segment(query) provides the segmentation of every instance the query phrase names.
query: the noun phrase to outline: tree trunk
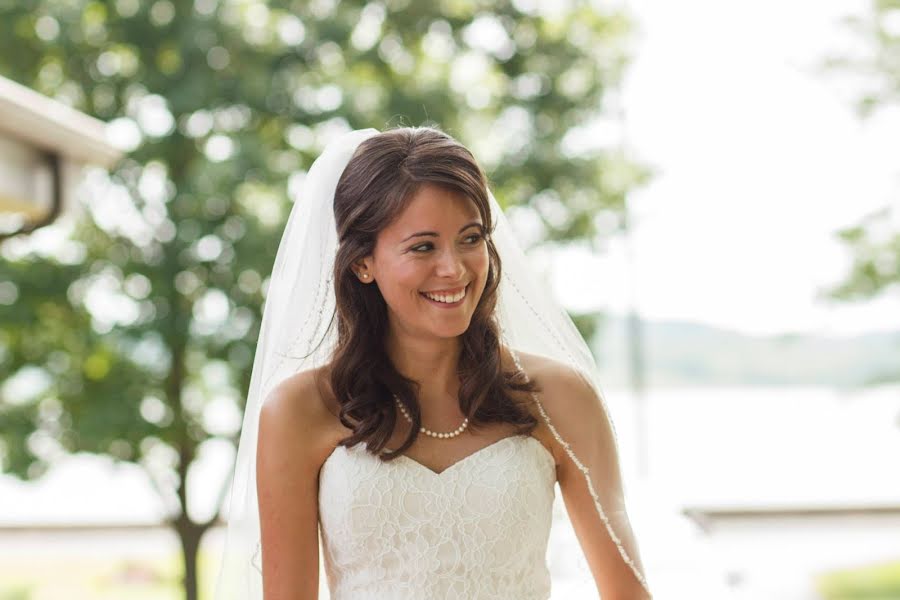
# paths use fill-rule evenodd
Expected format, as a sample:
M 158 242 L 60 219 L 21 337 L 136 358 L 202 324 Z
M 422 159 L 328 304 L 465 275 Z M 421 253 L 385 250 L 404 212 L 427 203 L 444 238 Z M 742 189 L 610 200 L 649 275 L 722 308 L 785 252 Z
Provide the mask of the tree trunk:
M 175 527 L 182 547 L 184 568 L 183 587 L 185 600 L 198 600 L 199 594 L 197 567 L 197 562 L 199 546 L 206 528 L 183 518 L 176 523 Z

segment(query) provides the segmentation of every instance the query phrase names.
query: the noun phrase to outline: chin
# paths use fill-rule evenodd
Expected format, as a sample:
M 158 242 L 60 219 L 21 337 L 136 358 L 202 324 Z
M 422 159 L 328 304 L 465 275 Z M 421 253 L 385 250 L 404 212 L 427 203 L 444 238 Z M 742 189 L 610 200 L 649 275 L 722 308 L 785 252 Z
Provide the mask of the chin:
M 434 321 L 430 321 L 428 324 L 428 329 L 436 336 L 443 338 L 447 338 L 458 337 L 462 335 L 469 329 L 471 322 L 471 318 L 467 318 L 463 321 L 459 321 L 455 323 L 449 323 L 439 324 Z
M 464 324 L 453 326 L 449 325 L 441 327 L 436 327 L 433 321 L 429 323 L 426 329 L 431 332 L 434 336 L 442 338 L 449 338 L 458 337 L 464 334 L 469 329 L 470 320 L 466 320 Z

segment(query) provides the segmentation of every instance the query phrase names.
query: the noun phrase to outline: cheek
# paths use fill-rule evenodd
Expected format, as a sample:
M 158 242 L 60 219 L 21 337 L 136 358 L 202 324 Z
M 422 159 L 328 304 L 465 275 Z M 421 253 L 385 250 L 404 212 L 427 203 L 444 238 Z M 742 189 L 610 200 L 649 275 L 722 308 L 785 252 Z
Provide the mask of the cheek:
M 413 261 L 406 263 L 396 263 L 387 271 L 391 274 L 386 282 L 388 290 L 384 290 L 391 298 L 399 300 L 404 300 L 413 294 L 417 295 L 420 288 L 427 277 L 427 272 Z
M 490 264 L 490 258 L 487 249 L 482 250 L 484 251 L 478 253 L 470 264 L 470 269 L 477 273 L 482 282 L 486 280 Z
M 486 249 L 485 250 L 469 257 L 466 263 L 467 269 L 471 274 L 475 276 L 476 288 L 479 297 L 483 291 L 486 284 L 490 265 L 490 258 Z

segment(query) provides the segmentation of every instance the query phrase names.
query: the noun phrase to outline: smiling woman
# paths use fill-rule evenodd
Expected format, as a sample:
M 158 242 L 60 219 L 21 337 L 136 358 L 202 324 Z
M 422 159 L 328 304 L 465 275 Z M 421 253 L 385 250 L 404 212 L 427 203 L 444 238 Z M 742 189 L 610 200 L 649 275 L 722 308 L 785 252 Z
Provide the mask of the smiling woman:
M 370 274 L 364 281 L 368 284 L 376 283 L 394 317 L 405 321 L 405 330 L 440 327 L 443 335 L 460 335 L 465 332 L 487 279 L 489 257 L 486 243 L 480 232 L 473 230 L 483 227 L 481 221 L 471 221 L 479 215 L 475 203 L 459 192 L 440 186 L 425 184 L 411 197 L 408 205 L 393 222 L 381 231 L 372 254 L 354 262 L 355 272 Z M 435 321 L 431 312 L 421 313 L 405 303 L 407 297 L 420 304 L 423 297 L 428 308 L 462 308 L 443 317 L 454 318 L 453 322 Z M 404 233 L 430 223 L 438 223 L 440 231 L 422 231 L 408 235 Z M 453 332 L 446 329 L 453 326 L 457 327 Z M 423 237 L 429 238 L 428 242 L 420 242 Z M 469 221 L 460 228 L 459 223 Z
M 593 588 L 605 598 L 645 599 L 650 596 L 626 509 L 614 432 L 596 380 L 593 358 L 571 320 L 536 281 L 473 155 L 456 140 L 435 128 L 353 131 L 331 143 L 309 171 L 306 197 L 295 203 L 275 261 L 251 381 L 236 468 L 227 542 L 215 599 L 307 600 L 318 597 L 320 564 L 324 565 L 331 599 L 493 598 L 511 600 L 548 600 L 552 583 L 565 598 L 594 597 Z M 562 558 L 558 543 L 572 525 L 587 563 Z M 557 483 L 562 493 L 568 519 L 554 520 Z M 550 563 L 566 564 L 567 574 L 552 573 Z M 581 587 L 565 587 L 573 573 Z
M 494 313 L 501 264 L 490 236 L 492 219 L 485 177 L 469 151 L 447 135 L 432 129 L 402 129 L 362 142 L 337 183 L 334 199 L 334 214 L 340 242 L 335 259 L 336 300 L 339 329 L 343 326 L 347 335 L 339 336 L 330 365 L 329 383 L 340 406 L 340 418 L 359 423 L 340 444 L 350 446 L 365 441 L 373 453 L 380 453 L 390 439 L 399 437 L 394 420 L 382 418 L 385 387 L 407 407 L 415 425 L 399 443 L 398 454 L 413 448 L 424 421 L 447 423 L 450 431 L 470 415 L 469 434 L 507 424 L 526 434 L 538 421 L 511 393 L 537 388 L 499 373 L 499 333 Z

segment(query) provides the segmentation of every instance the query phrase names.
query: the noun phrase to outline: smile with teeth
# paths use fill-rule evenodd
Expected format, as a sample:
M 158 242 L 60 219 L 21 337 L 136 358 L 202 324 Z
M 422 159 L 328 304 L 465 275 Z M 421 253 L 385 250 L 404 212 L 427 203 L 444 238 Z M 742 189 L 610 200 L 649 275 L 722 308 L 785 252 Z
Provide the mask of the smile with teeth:
M 468 285 L 455 294 L 440 293 L 420 292 L 422 295 L 431 300 L 447 304 L 454 304 L 461 301 L 466 295 Z

